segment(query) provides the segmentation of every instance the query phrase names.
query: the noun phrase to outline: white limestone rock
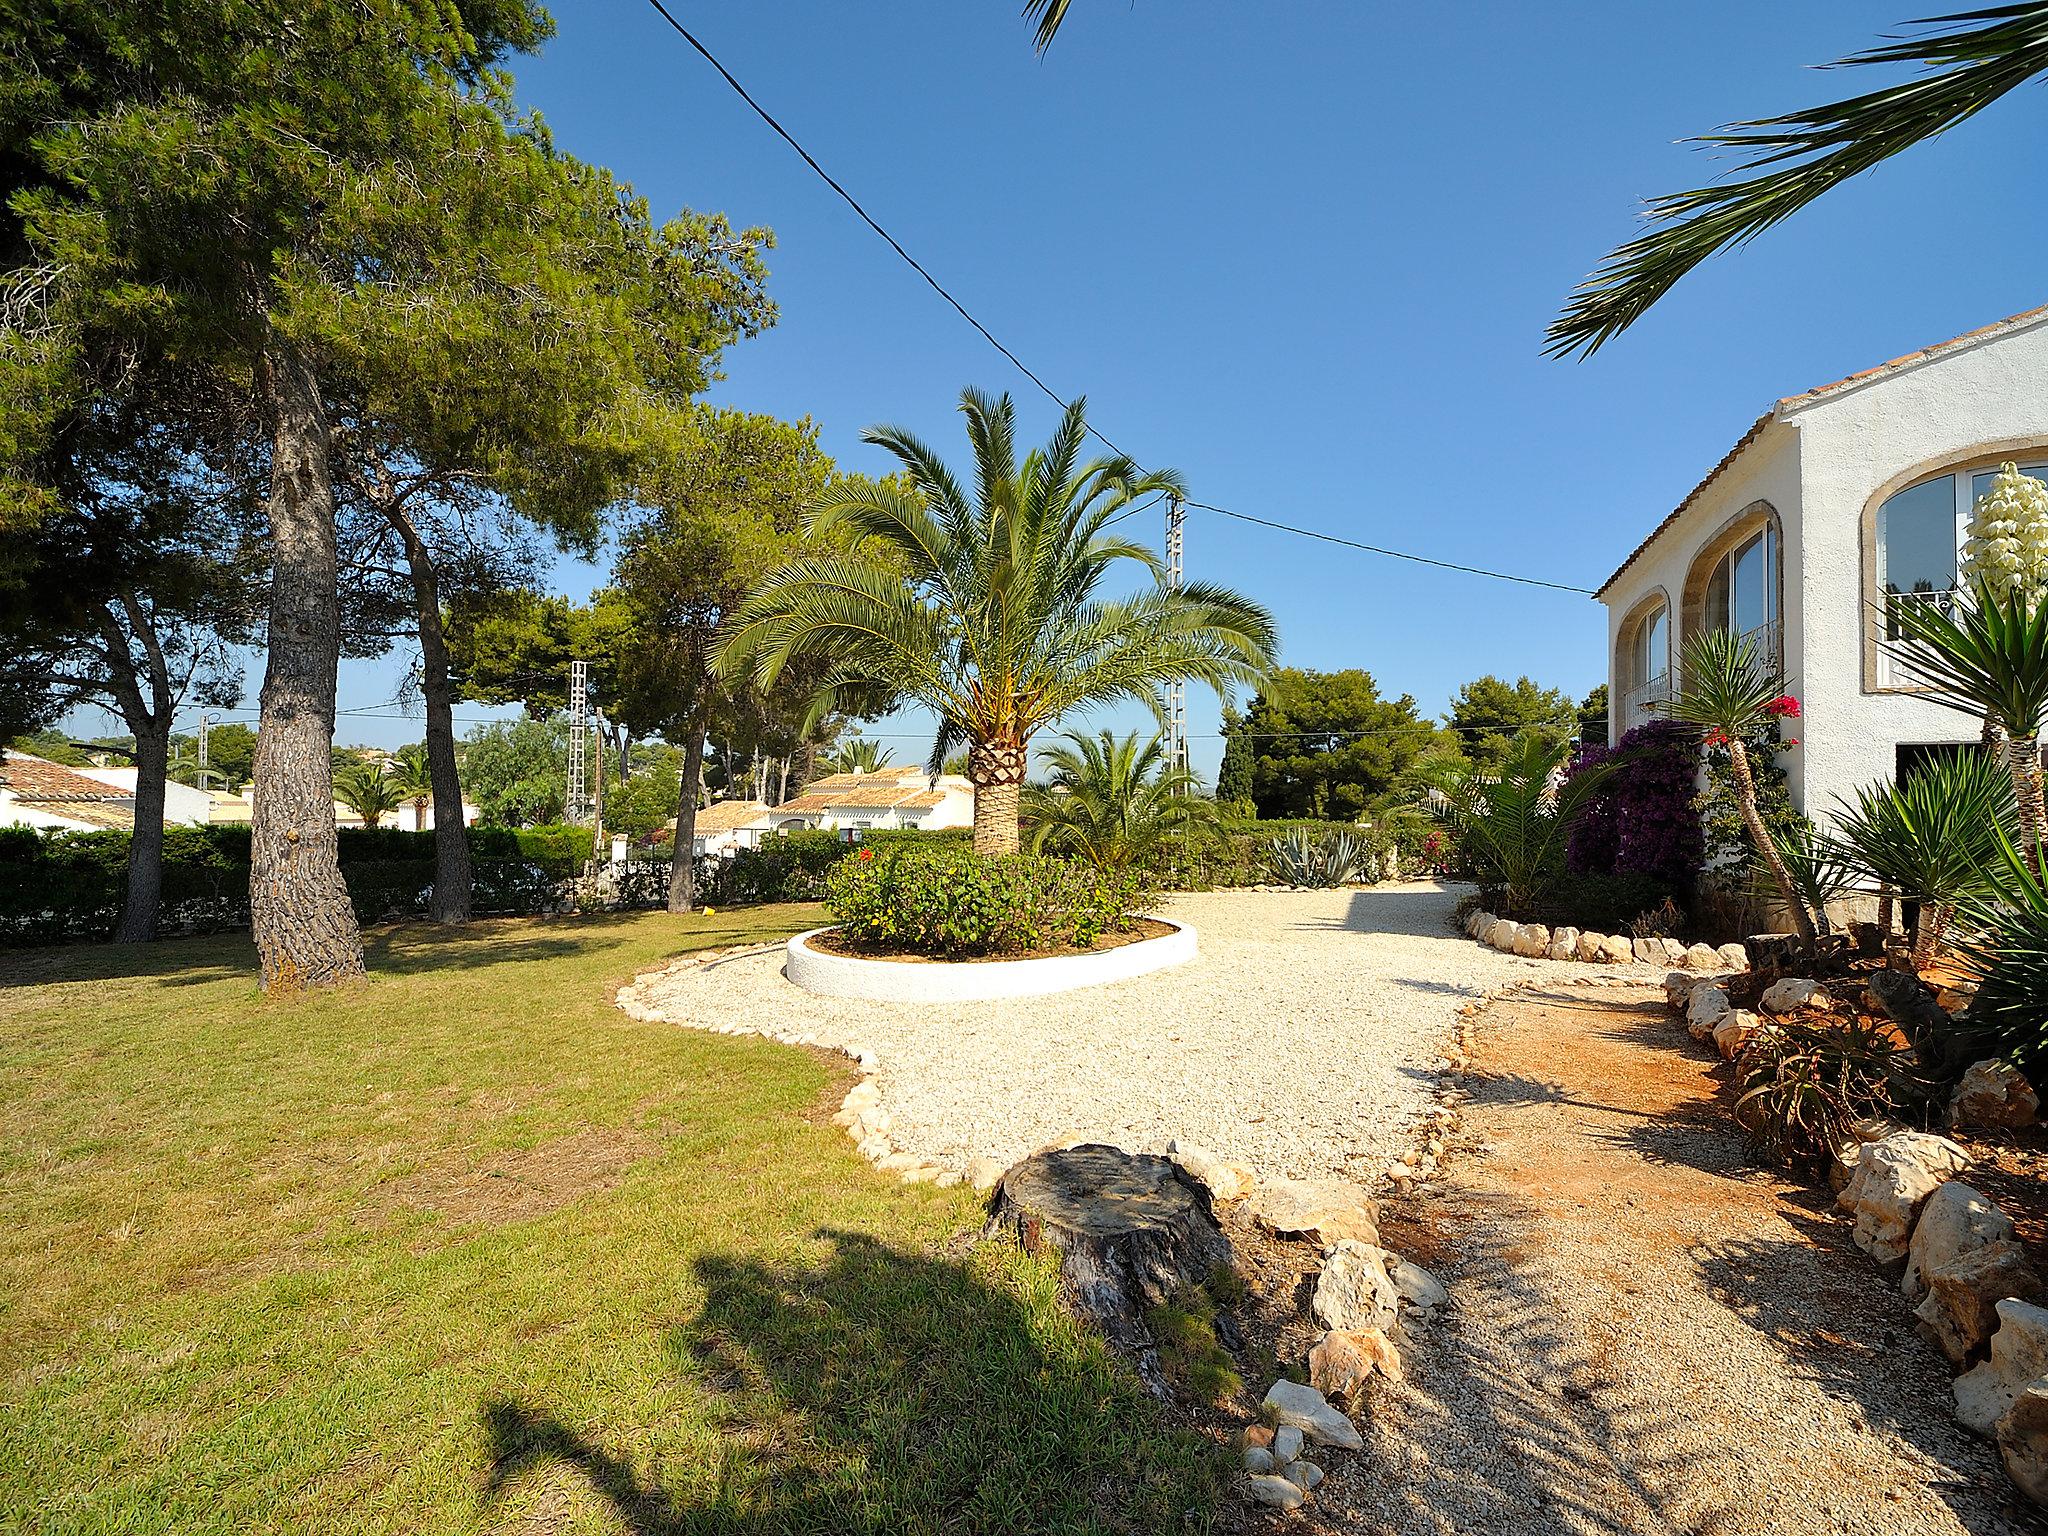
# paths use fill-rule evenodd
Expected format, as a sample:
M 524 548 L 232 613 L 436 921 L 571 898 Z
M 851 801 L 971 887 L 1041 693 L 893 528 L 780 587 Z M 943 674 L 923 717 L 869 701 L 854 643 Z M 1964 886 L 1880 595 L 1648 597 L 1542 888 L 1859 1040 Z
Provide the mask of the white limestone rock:
M 1962 1075 L 1949 1101 L 1949 1121 L 1956 1127 L 2009 1129 L 2032 1125 L 2038 1117 L 2039 1097 L 2023 1075 L 2009 1063 L 1989 1059 L 1973 1063 Z
M 1741 972 L 1749 970 L 1747 950 L 1739 942 L 1721 945 L 1716 951 L 1724 965 L 1730 970 Z
M 1689 969 L 1701 971 L 1716 971 L 1723 968 L 1720 956 L 1713 947 L 1704 943 L 1696 943 L 1686 949 L 1681 963 Z
M 1603 946 L 1607 936 L 1595 932 L 1588 931 L 1579 933 L 1576 958 L 1585 963 L 1600 963 L 1603 958 Z
M 1629 964 L 1634 958 L 1633 945 L 1626 935 L 1606 935 L 1601 939 L 1599 958 L 1602 963 L 1617 964 Z
M 1384 1264 L 1383 1250 L 1361 1241 L 1345 1240 L 1336 1244 L 1316 1282 L 1310 1308 L 1327 1329 L 1348 1332 L 1383 1330 L 1394 1325 L 1399 1314 L 1400 1293 Z
M 1988 1437 L 1994 1434 L 2001 1419 L 2023 1391 L 2048 1373 L 2048 1309 L 2025 1301 L 2005 1298 L 1994 1307 L 1998 1325 L 1991 1339 L 1988 1359 L 1956 1379 L 1953 1385 L 1959 1421 L 1974 1433 Z
M 1996 1306 L 2005 1299 L 2033 1300 L 2041 1294 L 2042 1280 L 2017 1241 L 2005 1240 L 1974 1248 L 1927 1272 L 1927 1292 L 1914 1312 L 1927 1334 L 1951 1361 L 1961 1365 L 1986 1343 L 1998 1326 Z
M 1564 961 L 1576 959 L 1581 934 L 1576 927 L 1562 926 L 1553 930 L 1547 954 L 1550 959 Z
M 1853 1238 L 1857 1246 L 1881 1263 L 1891 1263 L 1907 1255 L 1912 1226 L 1923 1203 L 1949 1178 L 1969 1166 L 1970 1156 L 1962 1147 L 1944 1137 L 1908 1131 L 1865 1145 L 1848 1182 L 1836 1203 L 1855 1218 Z
M 1551 931 L 1544 924 L 1524 924 L 1518 931 L 1513 948 L 1516 955 L 1528 958 L 1547 958 L 1551 939 Z
M 1732 1060 L 1766 1024 L 1760 1016 L 1750 1011 L 1732 1009 L 1715 1022 L 1710 1032 L 1713 1044 L 1724 1060 Z
M 1807 978 L 1785 977 L 1774 983 L 1764 991 L 1759 1001 L 1761 1011 L 1782 1016 L 1810 1008 L 1825 1009 L 1831 1005 L 1828 996 L 1818 983 Z
M 1264 1398 L 1264 1406 L 1278 1423 L 1297 1425 L 1314 1443 L 1355 1450 L 1363 1448 L 1363 1441 L 1356 1427 L 1345 1414 L 1328 1403 L 1323 1394 L 1311 1387 L 1282 1378 L 1275 1381 Z
M 1498 919 L 1487 932 L 1486 941 L 1490 946 L 1504 953 L 1514 953 L 1521 925 L 1508 919 Z
M 1901 1287 L 1906 1299 L 1916 1301 L 1927 1293 L 1926 1273 L 1944 1267 L 1972 1250 L 2014 1238 L 2015 1224 L 2002 1210 L 1979 1191 L 1958 1179 L 1946 1182 L 1927 1199 L 1913 1231 Z
M 1709 1037 L 1715 1027 L 1731 1010 L 1732 1006 L 1727 991 L 1717 984 L 1704 984 L 1694 988 L 1687 998 L 1686 1013 L 1689 1034 L 1698 1041 Z

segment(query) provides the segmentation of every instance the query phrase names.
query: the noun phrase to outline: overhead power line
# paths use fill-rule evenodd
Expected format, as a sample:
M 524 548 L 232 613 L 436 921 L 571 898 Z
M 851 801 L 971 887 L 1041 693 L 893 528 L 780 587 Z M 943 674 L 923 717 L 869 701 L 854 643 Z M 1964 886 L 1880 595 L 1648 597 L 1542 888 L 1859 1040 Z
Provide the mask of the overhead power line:
M 714 70 L 755 115 L 802 159 L 803 163 L 972 328 L 1059 408 L 1067 410 L 1070 404 L 985 325 L 855 198 L 778 119 L 759 103 L 731 71 L 659 0 L 648 0 L 653 9 Z M 1298 536 L 1461 573 L 1583 595 L 1594 595 L 1593 589 L 1442 560 L 1361 542 L 1217 506 L 1189 501 L 1185 505 Z M 1090 422 L 1087 431 L 1120 457 L 1137 460 Z M 1111 520 L 1120 522 L 1133 508 Z

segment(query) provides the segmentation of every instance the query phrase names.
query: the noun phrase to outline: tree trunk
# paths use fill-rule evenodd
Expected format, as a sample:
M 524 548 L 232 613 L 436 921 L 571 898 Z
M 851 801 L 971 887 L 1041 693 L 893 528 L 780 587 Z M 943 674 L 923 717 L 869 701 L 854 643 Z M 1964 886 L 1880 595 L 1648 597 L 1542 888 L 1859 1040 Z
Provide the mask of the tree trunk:
M 695 903 L 694 831 L 699 798 L 698 789 L 707 731 L 703 722 L 691 723 L 686 741 L 681 775 L 668 904 L 669 912 L 679 914 L 691 912 Z
M 127 888 L 122 914 L 113 940 L 118 943 L 141 943 L 154 939 L 160 906 L 165 805 L 169 750 L 168 711 L 163 712 L 164 723 L 128 721 L 136 740 L 135 763 L 137 774 L 134 802 L 134 822 L 128 851 Z
M 1065 1291 L 1078 1311 L 1134 1360 L 1138 1374 L 1157 1397 L 1170 1395 L 1146 1313 L 1206 1283 L 1216 1269 L 1231 1264 L 1233 1248 L 1214 1218 L 1208 1193 L 1167 1158 L 1126 1152 L 1107 1145 L 1086 1145 L 1036 1154 L 1008 1170 L 995 1189 L 986 1235 L 1010 1235 L 1032 1254 L 1049 1248 L 1059 1256 Z
M 1758 810 L 1754 778 L 1749 763 L 1745 744 L 1737 737 L 1728 743 L 1740 814 L 1748 833 L 1773 877 L 1783 901 L 1792 914 L 1799 938 L 1811 942 L 1815 936 L 1812 922 Z
M 1911 955 L 1912 964 L 1916 972 L 1923 971 L 1933 963 L 1948 923 L 1948 912 L 1944 906 L 1931 902 L 1922 902 L 1917 911 Z
M 1894 917 L 1894 898 L 1891 886 L 1887 884 L 1881 884 L 1879 889 L 1876 925 L 1888 940 L 1893 929 Z
M 450 663 L 438 594 L 438 575 L 429 549 L 404 511 L 396 505 L 386 505 L 386 515 L 402 540 L 414 589 L 418 634 L 421 645 L 425 743 L 433 805 L 435 874 L 429 912 L 432 922 L 459 926 L 470 921 L 473 901 L 473 869 L 456 755 Z M 420 812 L 416 802 L 416 831 Z
M 267 659 L 253 777 L 251 913 L 263 989 L 277 994 L 359 978 L 365 974 L 360 930 L 340 871 L 331 766 L 340 626 L 330 431 L 317 380 L 306 361 L 274 340 L 258 367 L 273 440 L 268 519 L 273 549 Z
M 600 717 L 593 715 L 592 743 L 593 753 L 593 789 L 592 804 L 593 826 L 593 860 L 597 863 L 608 863 L 608 850 L 606 846 L 603 819 L 603 729 Z
M 973 850 L 977 856 L 1007 856 L 1019 852 L 1019 815 L 1020 789 L 1026 774 L 1027 750 L 1024 744 L 974 743 L 969 752 L 969 775 L 973 788 Z
M 2019 806 L 2022 836 L 2030 865 L 2036 862 L 2048 820 L 2048 814 L 2044 814 L 2044 792 L 2040 741 L 2037 735 L 2009 737 L 2006 743 L 2009 769 Z

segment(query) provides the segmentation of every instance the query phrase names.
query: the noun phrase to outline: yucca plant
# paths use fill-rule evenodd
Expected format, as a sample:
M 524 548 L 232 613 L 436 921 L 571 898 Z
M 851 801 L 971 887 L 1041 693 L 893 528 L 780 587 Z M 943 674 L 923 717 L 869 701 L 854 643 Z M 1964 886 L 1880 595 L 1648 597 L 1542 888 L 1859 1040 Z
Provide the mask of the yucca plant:
M 1745 740 L 1779 718 L 1798 716 L 1798 703 L 1787 694 L 1780 668 L 1761 651 L 1754 637 L 1711 628 L 1695 635 L 1682 650 L 1678 691 L 1664 707 L 1671 719 L 1701 730 L 1708 744 L 1723 746 L 1728 753 L 1739 815 L 1802 939 L 1813 940 L 1815 924 L 1759 809 L 1755 777 Z
M 1033 735 L 1067 713 L 1125 699 L 1159 710 L 1164 685 L 1186 678 L 1225 692 L 1234 684 L 1256 685 L 1270 670 L 1278 642 L 1267 610 L 1219 584 L 1196 581 L 1169 588 L 1159 555 L 1110 527 L 1138 498 L 1183 489 L 1171 471 L 1144 472 L 1123 456 L 1081 461 L 1087 430 L 1082 401 L 1069 407 L 1047 447 L 1016 459 L 1014 404 L 969 388 L 960 401 L 977 470 L 972 497 L 933 450 L 900 428 L 875 428 L 864 437 L 900 460 L 909 481 L 840 480 L 807 515 L 811 531 L 848 534 L 847 546 L 872 545 L 885 559 L 829 554 L 804 557 L 774 573 L 735 611 L 715 656 L 719 671 L 770 686 L 793 658 L 817 658 L 825 690 L 855 689 L 922 705 L 940 722 L 929 765 L 934 773 L 963 744 L 974 789 L 974 846 L 978 853 L 1001 855 L 1018 851 L 1020 794 Z M 1126 561 L 1149 580 L 1136 594 L 1114 599 L 1099 592 L 1106 578 Z
M 1988 872 L 1989 892 L 1962 904 L 1968 934 L 1958 949 L 1965 971 L 1978 986 L 1968 1019 L 1987 1033 L 1990 1050 L 2013 1061 L 2033 1077 L 2048 1058 L 2048 853 L 2026 853 L 2001 836 L 1997 857 Z
M 1368 882 L 1377 877 L 1374 845 L 1366 836 L 1337 827 L 1319 835 L 1305 828 L 1290 828 L 1272 841 L 1263 852 L 1268 869 L 1278 883 L 1315 888 L 1326 888 L 1352 883 Z
M 1214 804 L 1197 793 L 1198 785 L 1191 771 L 1166 761 L 1162 740 L 1157 735 L 1141 745 L 1135 732 L 1120 739 L 1105 729 L 1092 738 L 1076 730 L 1062 733 L 1061 744 L 1044 750 L 1042 759 L 1050 769 L 1045 786 L 1026 786 L 1022 803 L 1023 816 L 1032 823 L 1032 851 L 1073 857 L 1105 869 L 1148 868 L 1165 843 L 1180 838 L 1206 838 L 1217 824 Z
M 1799 897 L 1811 912 L 1818 932 L 1825 934 L 1833 931 L 1826 907 L 1852 889 L 1857 881 L 1857 870 L 1840 845 L 1817 830 L 1811 822 L 1801 817 L 1796 827 L 1775 836 L 1775 846 Z
M 1965 751 L 1928 763 L 1897 783 L 1886 782 L 1860 788 L 1851 800 L 1840 797 L 1834 841 L 1863 877 L 1919 904 L 1911 955 L 1916 968 L 1925 968 L 1934 960 L 1945 930 L 1959 906 L 1990 894 L 1999 847 L 2016 821 L 2011 780 L 1987 751 Z
M 2023 846 L 2030 854 L 2039 852 L 2048 818 L 2043 801 L 2040 730 L 2048 711 L 2048 603 L 2033 603 L 2025 592 L 2013 588 L 1997 594 L 1979 583 L 1949 613 L 1930 603 L 1901 602 L 1891 610 L 1899 638 L 1882 642 L 1903 673 L 1938 704 L 1981 721 L 2004 735 L 2008 770 L 2019 812 Z
M 1454 829 L 1463 852 L 1476 867 L 1484 884 L 1498 889 L 1509 914 L 1527 914 L 1548 878 L 1562 869 L 1570 829 L 1626 758 L 1620 755 L 1601 763 L 1586 765 L 1559 782 L 1569 747 L 1531 731 L 1515 737 L 1497 775 L 1471 775 L 1458 795 L 1436 813 Z

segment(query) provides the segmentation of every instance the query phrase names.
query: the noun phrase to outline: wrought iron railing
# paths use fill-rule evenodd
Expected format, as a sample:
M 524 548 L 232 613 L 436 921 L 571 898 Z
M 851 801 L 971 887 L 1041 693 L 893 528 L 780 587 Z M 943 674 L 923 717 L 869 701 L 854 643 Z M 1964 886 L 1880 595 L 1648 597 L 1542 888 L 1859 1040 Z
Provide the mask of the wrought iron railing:
M 1908 605 L 1931 608 L 1950 618 L 1956 614 L 1958 595 L 1953 588 L 1932 592 L 1887 593 L 1873 618 L 1878 640 L 1877 679 L 1879 686 L 1889 688 L 1911 688 L 1919 686 L 1914 678 L 1898 665 L 1886 643 L 1899 640 L 1903 635 L 1898 616 L 1899 610 Z

